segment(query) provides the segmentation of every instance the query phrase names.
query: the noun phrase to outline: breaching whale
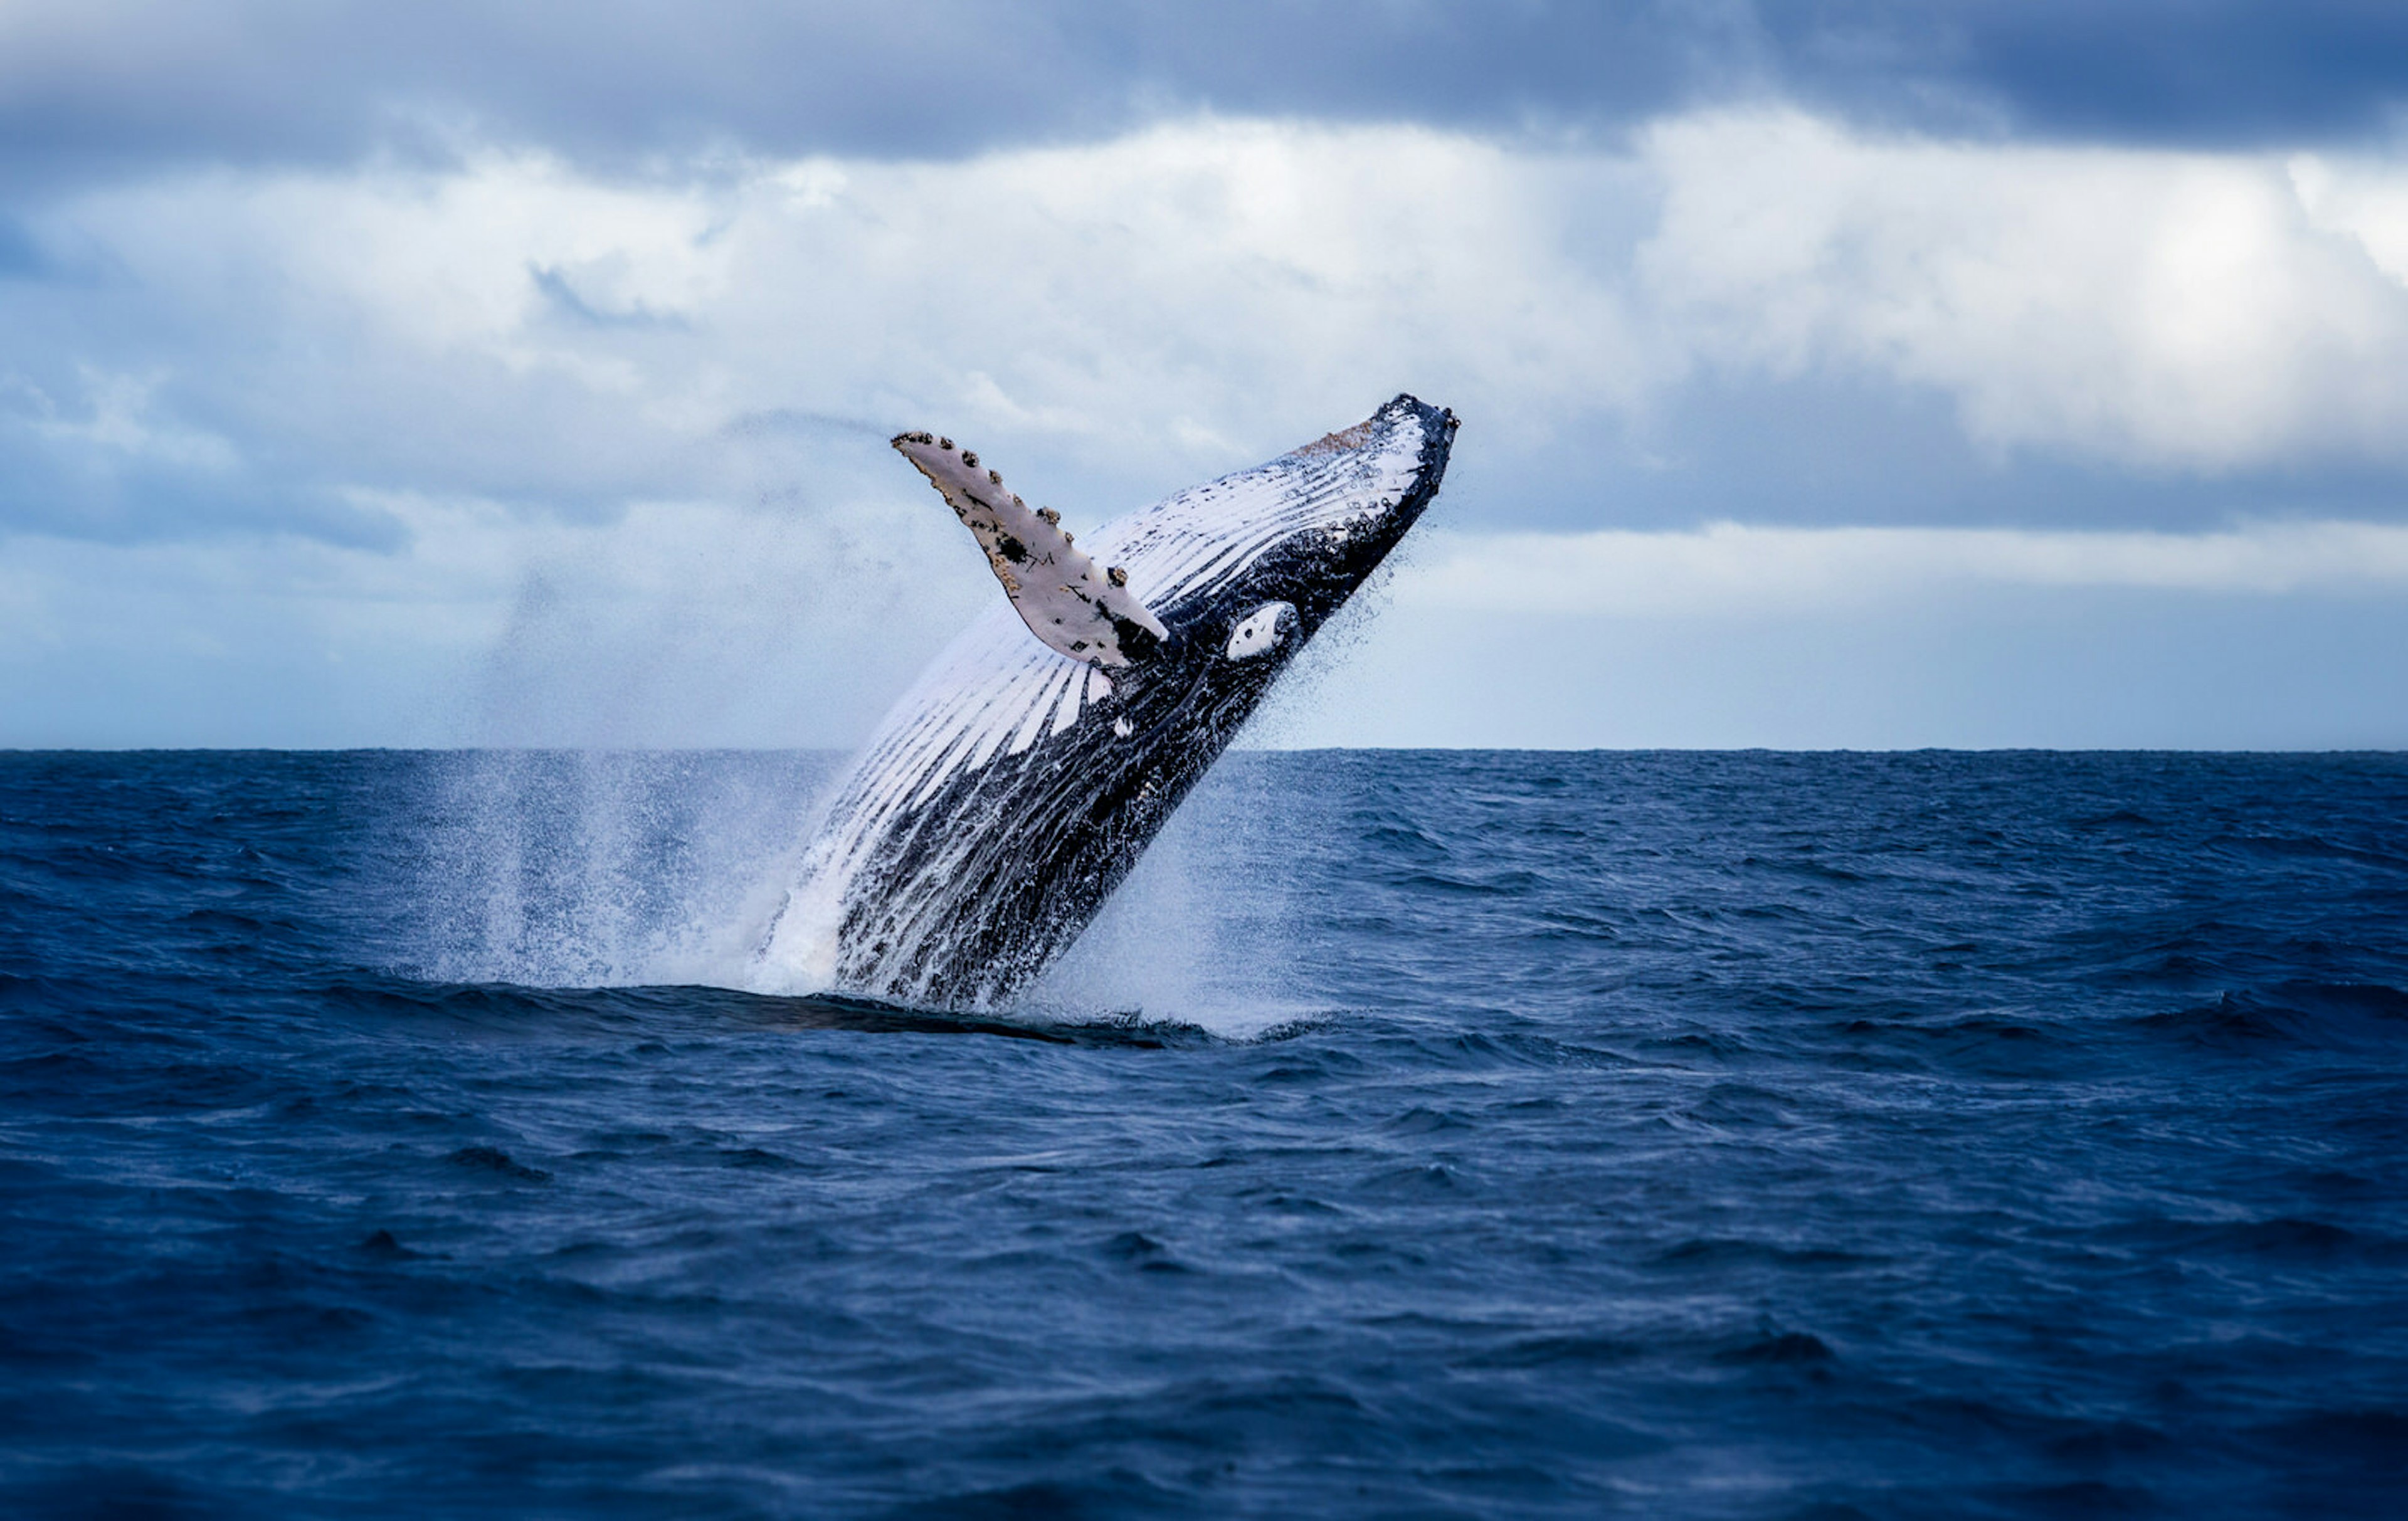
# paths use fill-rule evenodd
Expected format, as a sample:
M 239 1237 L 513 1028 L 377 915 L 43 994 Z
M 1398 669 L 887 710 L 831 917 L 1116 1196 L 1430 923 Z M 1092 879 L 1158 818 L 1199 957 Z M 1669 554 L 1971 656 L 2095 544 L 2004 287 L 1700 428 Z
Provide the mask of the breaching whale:
M 756 954 L 756 984 L 843 992 L 926 1008 L 982 1008 L 1010 999 L 1078 937 L 1299 650 L 1368 577 L 1426 508 L 1441 482 L 1457 421 L 1451 412 L 1401 395 L 1360 423 L 1111 522 L 1078 543 L 1050 509 L 1028 507 L 977 453 L 925 432 L 898 435 L 892 444 L 931 481 L 977 538 L 1008 597 L 954 639 L 896 704 L 837 786 Z

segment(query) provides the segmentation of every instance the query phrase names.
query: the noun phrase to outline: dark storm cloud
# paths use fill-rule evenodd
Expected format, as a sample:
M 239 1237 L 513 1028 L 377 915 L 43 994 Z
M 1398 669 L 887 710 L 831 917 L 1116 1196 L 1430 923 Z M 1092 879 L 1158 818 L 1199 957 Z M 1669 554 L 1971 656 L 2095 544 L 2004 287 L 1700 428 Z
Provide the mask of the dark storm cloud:
M 768 151 L 947 156 L 995 145 L 1090 136 L 1191 108 L 1341 120 L 1412 120 L 1493 130 L 1606 134 L 1669 108 L 1782 93 L 1861 120 L 1953 131 L 2211 144 L 2336 139 L 2382 130 L 2408 96 L 2408 7 L 2354 0 L 2289 4 L 1982 0 L 1944 7 L 1854 0 L 1799 6 L 1722 1 L 1602 6 L 1509 0 L 1104 5 L 1052 0 L 1008 6 L 923 0 L 864 6 L 723 4 L 666 7 L 620 0 L 573 7 L 437 0 L 401 6 L 271 0 L 204 7 L 121 0 L 34 0 L 0 14 L 0 171 L 21 187 L 182 161 L 343 163 L 368 152 L 439 151 L 462 129 L 623 164 L 723 143 Z
M 1767 50 L 1799 96 L 1856 117 L 1946 130 L 1990 122 L 2010 132 L 2046 137 L 2148 145 L 2229 148 L 2344 140 L 2398 129 L 2408 103 L 2408 7 L 2390 0 L 1972 0 L 1939 5 L 1885 0 L 1824 0 L 1811 5 L 1759 7 Z

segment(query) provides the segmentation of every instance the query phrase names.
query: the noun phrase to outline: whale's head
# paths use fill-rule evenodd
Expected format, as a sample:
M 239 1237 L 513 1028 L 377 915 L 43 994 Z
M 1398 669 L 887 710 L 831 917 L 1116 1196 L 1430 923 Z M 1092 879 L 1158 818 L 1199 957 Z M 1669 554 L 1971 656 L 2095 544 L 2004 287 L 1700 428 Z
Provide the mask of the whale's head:
M 1277 667 L 1359 587 L 1426 509 L 1444 471 L 1458 419 L 1449 411 L 1401 395 L 1360 423 L 1315 440 L 1261 466 L 1197 487 L 1109 525 L 1099 535 L 1098 552 L 1125 567 L 1128 589 L 1154 610 L 1171 633 L 1166 655 L 1184 665 L 1211 660 Z

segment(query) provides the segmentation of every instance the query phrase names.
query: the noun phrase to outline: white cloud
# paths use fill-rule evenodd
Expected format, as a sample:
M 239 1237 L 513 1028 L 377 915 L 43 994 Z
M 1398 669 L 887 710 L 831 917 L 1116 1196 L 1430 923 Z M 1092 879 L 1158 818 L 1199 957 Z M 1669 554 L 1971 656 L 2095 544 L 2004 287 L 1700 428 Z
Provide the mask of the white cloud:
M 1541 151 L 1426 128 L 1195 120 L 1111 140 L 941 162 L 713 161 L 603 180 L 540 152 L 492 150 L 443 170 L 376 163 L 344 172 L 207 172 L 78 195 L 26 217 L 60 280 L 0 282 L 0 471 L 51 535 L 107 531 L 119 550 L 18 534 L 0 575 L 0 654 L 21 672 L 84 649 L 137 673 L 140 639 L 216 653 L 177 678 L 189 687 L 289 650 L 385 662 L 382 694 L 482 668 L 487 738 L 842 739 L 868 722 L 873 688 L 946 636 L 979 586 L 977 563 L 877 441 L 904 424 L 947 428 L 1083 523 L 1290 444 L 1408 387 L 1465 413 L 1453 509 L 1512 522 L 1527 504 L 1479 497 L 1484 474 L 1587 505 L 1577 440 L 1649 415 L 1703 370 L 1813 382 L 1835 371 L 1947 397 L 1982 444 L 2155 472 L 2408 466 L 2408 172 L 2385 162 L 2057 150 L 1869 136 L 1777 110 L 1669 120 L 1622 151 Z M 1670 619 L 1828 606 L 1966 585 L 2333 596 L 2405 580 L 2394 529 L 2329 523 L 2176 535 L 1720 527 L 1685 534 L 1431 538 L 1397 590 L 1400 611 Z M 712 673 L 751 667 L 777 699 L 758 706 Z M 362 699 L 345 739 L 377 738 L 378 705 Z M 1787 482 L 1756 484 L 1768 516 Z
M 2195 471 L 2408 457 L 2408 171 L 2383 163 L 2014 147 L 1868 136 L 1777 110 L 1665 121 L 1625 153 L 1533 151 L 1428 129 L 1197 120 L 1112 140 L 943 162 L 712 162 L 643 180 L 600 181 L 540 152 L 490 151 L 443 172 L 380 164 L 347 172 L 208 173 L 81 195 L 33 219 L 41 240 L 95 272 L 80 285 L 16 284 L 0 300 L 19 333 L 17 387 L 57 392 L 74 371 L 140 378 L 149 438 L 196 440 L 305 484 L 582 503 L 728 489 L 720 428 L 770 409 L 972 431 L 1108 494 L 1156 489 L 1254 457 L 1408 386 L 1452 403 L 1476 425 L 1468 444 L 1544 472 L 1543 449 L 1599 419 L 1643 417 L 1701 366 L 1793 379 L 1831 367 L 1952 396 L 1968 433 L 1985 445 Z
M 2408 280 L 2393 210 L 2408 179 L 2397 167 L 2377 171 L 2367 193 L 2300 194 L 2322 181 L 2272 158 L 2095 149 L 2040 149 L 1865 137 L 1792 112 L 1693 118 L 1659 125 L 1642 151 L 1667 192 L 1663 220 L 1638 256 L 1658 319 L 1697 354 L 1726 364 L 1789 371 L 1836 361 L 1953 395 L 1969 432 L 1985 444 L 2093 453 L 2144 466 L 2210 471 L 2333 455 L 2408 460 Z
M 339 485 L 540 497 L 656 492 L 683 481 L 710 490 L 717 431 L 743 416 L 775 409 L 1025 438 L 1116 488 L 1173 486 L 1198 470 L 1241 464 L 1417 384 L 1487 412 L 1501 438 L 1631 399 L 1644 369 L 1616 292 L 1563 232 L 1565 197 L 1614 192 L 1629 166 L 1594 160 L 1535 160 L 1469 138 L 1409 128 L 1338 130 L 1205 121 L 1096 145 L 1002 153 L 964 163 L 751 163 L 706 165 L 675 182 L 596 183 L 541 153 L 488 153 L 456 170 L 206 176 L 93 194 L 52 210 L 43 236 L 118 273 L 67 297 L 111 315 L 64 337 L 80 346 L 108 329 L 141 334 L 139 364 L 175 371 L 185 401 L 239 414 L 241 426 Z
M 2360 159 L 2339 159 L 2305 154 L 2294 157 L 2287 165 L 2290 180 L 2315 226 L 2354 238 L 2370 259 L 2394 280 L 2408 285 L 2408 167 L 2396 163 Z

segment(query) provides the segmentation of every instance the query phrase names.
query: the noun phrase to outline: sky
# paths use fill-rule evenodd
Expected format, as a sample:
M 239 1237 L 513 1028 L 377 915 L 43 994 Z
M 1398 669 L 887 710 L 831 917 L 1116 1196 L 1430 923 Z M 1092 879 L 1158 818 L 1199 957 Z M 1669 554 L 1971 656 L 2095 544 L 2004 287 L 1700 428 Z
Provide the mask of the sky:
M 2378 3 L 1727 3 L 730 4 L 0 0 L 0 746 L 851 745 L 995 588 L 974 546 L 883 439 L 921 426 L 959 438 L 1082 525 L 1279 452 L 1410 391 L 1465 418 L 1440 504 L 1269 704 L 1249 741 L 1278 745 L 2408 748 L 2408 7 Z

